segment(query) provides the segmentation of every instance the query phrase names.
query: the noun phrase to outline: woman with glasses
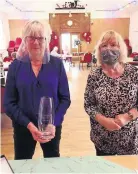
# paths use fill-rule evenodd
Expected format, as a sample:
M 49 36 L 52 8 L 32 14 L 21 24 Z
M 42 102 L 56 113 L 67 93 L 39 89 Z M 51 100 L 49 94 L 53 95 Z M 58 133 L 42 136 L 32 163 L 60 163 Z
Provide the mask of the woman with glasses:
M 59 147 L 61 136 L 62 123 L 64 118 L 65 113 L 70 105 L 70 96 L 67 78 L 66 73 L 61 60 L 58 58 L 51 56 L 48 52 L 48 45 L 50 40 L 50 36 L 51 32 L 48 25 L 46 29 L 39 21 L 31 21 L 26 24 L 23 31 L 22 42 L 18 51 L 16 60 L 10 65 L 8 73 L 7 78 L 4 103 L 6 114 L 12 119 L 14 131 L 14 141 L 15 159 L 31 159 L 34 153 L 35 149 L 36 143 L 39 142 L 43 151 L 43 157 L 60 157 Z M 38 126 L 38 112 L 40 100 L 44 96 L 53 97 L 54 109 L 54 124 L 51 129 L 51 135 L 47 138 L 43 140 L 43 134 L 39 131 Z
M 103 34 L 96 47 L 96 51 L 95 53 L 100 65 L 97 69 L 89 74 L 84 98 L 85 98 L 84 106 L 86 111 L 90 117 L 91 128 L 91 132 L 90 134 L 92 142 L 95 144 L 96 154 L 100 156 L 109 155 L 129 155 L 138 154 L 138 110 L 137 112 L 138 104 L 138 69 L 132 65 L 124 63 L 124 62 L 127 57 L 127 51 L 126 46 L 122 38 L 119 34 L 114 31 L 108 31 Z

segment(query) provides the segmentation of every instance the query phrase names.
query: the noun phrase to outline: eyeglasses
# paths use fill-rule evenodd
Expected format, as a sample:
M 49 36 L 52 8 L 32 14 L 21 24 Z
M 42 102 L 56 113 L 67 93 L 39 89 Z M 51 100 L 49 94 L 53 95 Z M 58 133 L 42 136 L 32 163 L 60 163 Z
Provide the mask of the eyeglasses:
M 35 42 L 36 38 L 39 43 L 44 43 L 46 39 L 45 37 L 38 37 L 30 36 L 25 37 L 29 39 L 27 40 L 32 43 Z

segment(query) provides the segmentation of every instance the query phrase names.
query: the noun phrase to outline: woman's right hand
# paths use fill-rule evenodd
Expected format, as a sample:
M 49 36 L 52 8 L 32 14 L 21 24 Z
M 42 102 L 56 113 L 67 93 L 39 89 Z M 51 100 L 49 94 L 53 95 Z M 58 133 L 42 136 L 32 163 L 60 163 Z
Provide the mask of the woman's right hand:
M 97 114 L 96 117 L 96 119 L 99 123 L 100 124 L 106 129 L 109 131 L 112 131 L 119 130 L 122 128 L 116 123 L 114 118 L 108 118 L 100 114 Z
M 120 129 L 122 128 L 116 123 L 114 118 L 106 118 L 103 126 L 109 131 L 121 130 Z
M 34 124 L 30 122 L 27 127 L 31 133 L 33 137 L 34 140 L 39 142 L 40 143 L 46 143 L 50 141 L 51 141 L 52 138 L 49 137 L 46 139 L 41 138 L 43 137 L 43 133 L 40 131 L 38 129 Z

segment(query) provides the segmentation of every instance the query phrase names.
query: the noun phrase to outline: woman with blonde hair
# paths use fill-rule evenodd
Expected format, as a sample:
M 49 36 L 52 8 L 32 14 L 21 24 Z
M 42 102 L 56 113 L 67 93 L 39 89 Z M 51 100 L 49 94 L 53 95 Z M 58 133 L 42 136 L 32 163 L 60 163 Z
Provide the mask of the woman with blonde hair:
M 98 43 L 96 47 L 96 58 L 98 59 L 100 66 L 94 71 L 90 73 L 88 77 L 87 84 L 84 97 L 84 106 L 87 113 L 90 117 L 91 129 L 90 137 L 95 146 L 96 150 L 96 154 L 100 156 L 109 155 L 129 155 L 138 154 L 138 110 L 137 112 L 138 104 L 138 68 L 123 62 L 127 57 L 127 51 L 126 46 L 121 36 L 116 32 L 111 30 L 103 34 Z
M 14 131 L 14 141 L 15 159 L 31 159 L 34 153 L 35 149 L 36 143 L 39 142 L 43 151 L 43 157 L 60 157 L 59 146 L 61 137 L 62 123 L 66 112 L 70 104 L 70 96 L 67 78 L 65 70 L 62 62 L 59 58 L 51 56 L 48 51 L 48 46 L 50 38 L 50 33 L 48 25 L 45 29 L 43 24 L 38 21 L 29 21 L 25 26 L 23 32 L 22 42 L 18 51 L 16 60 L 10 65 L 7 78 L 4 103 L 6 114 L 12 119 Z M 44 138 L 43 134 L 38 128 L 38 116 L 40 99 L 45 96 L 53 98 L 54 108 L 54 125 L 52 125 L 47 137 Z

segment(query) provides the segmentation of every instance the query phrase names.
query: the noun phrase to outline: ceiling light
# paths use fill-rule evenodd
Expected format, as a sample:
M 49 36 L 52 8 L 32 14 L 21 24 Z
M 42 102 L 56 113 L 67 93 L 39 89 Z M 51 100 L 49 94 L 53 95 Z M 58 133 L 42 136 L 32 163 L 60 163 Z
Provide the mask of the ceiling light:
M 52 16 L 54 19 L 56 17 L 55 13 L 53 13 Z
M 88 13 L 86 11 L 85 13 L 85 17 L 88 17 Z
M 72 15 L 70 11 L 69 13 L 69 17 L 72 17 Z

